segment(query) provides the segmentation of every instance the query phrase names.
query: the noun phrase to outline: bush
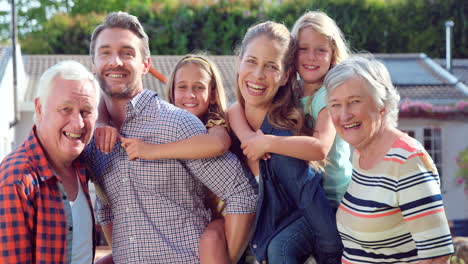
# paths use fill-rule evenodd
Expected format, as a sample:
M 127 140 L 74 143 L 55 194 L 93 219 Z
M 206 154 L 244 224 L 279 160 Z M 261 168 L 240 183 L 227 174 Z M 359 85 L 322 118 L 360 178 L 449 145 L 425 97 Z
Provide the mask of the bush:
M 138 16 L 150 38 L 150 47 L 153 54 L 181 55 L 196 50 L 205 50 L 217 55 L 232 55 L 234 47 L 239 43 L 249 26 L 261 21 L 270 20 L 281 22 L 291 28 L 297 18 L 308 10 L 323 10 L 336 20 L 354 50 L 365 50 L 376 53 L 392 53 L 423 52 L 432 57 L 445 57 L 445 21 L 451 18 L 455 23 L 453 34 L 453 57 L 468 57 L 468 7 L 463 0 L 395 0 L 390 1 L 378 0 L 304 0 L 290 1 L 284 0 L 282 4 L 277 4 L 272 1 L 232 1 L 223 0 L 207 5 L 207 1 L 192 1 L 188 4 L 171 1 L 130 1 L 117 1 L 118 7 Z M 97 9 L 91 9 L 86 5 L 77 5 L 73 7 L 72 14 L 57 14 L 44 24 L 42 29 L 28 33 L 21 39 L 24 53 L 87 53 L 89 37 L 94 27 L 101 22 L 104 15 L 93 13 L 86 13 L 90 10 L 99 10 L 105 13 L 116 9 L 111 0 L 101 1 L 86 0 L 86 3 L 108 3 Z M 47 43 L 37 43 L 39 39 Z

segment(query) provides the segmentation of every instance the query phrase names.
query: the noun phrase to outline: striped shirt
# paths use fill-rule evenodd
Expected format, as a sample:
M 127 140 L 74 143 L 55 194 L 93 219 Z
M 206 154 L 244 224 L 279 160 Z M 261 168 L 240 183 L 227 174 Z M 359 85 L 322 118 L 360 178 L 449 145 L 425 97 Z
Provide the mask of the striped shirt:
M 73 221 L 70 203 L 64 190 L 53 171 L 33 128 L 27 140 L 17 149 L 6 157 L 0 165 L 0 237 L 1 241 L 0 254 L 0 263 L 45 263 L 49 264 L 70 263 L 72 254 Z M 84 166 L 77 161 L 72 164 L 76 170 L 89 207 L 91 209 L 91 203 Z M 89 243 L 93 243 L 93 237 L 88 237 Z
M 433 258 L 453 253 L 453 247 L 448 224 L 444 210 L 438 173 L 433 161 L 418 141 L 405 134 L 395 141 L 383 160 L 369 170 L 359 168 L 359 154 L 356 150 L 353 156 L 353 171 L 352 180 L 337 212 L 337 224 L 344 246 L 343 263 L 416 263 L 420 260 Z
M 125 150 L 117 143 L 111 153 L 107 155 L 99 151 L 92 140 L 83 155 L 94 172 L 94 177 L 97 188 L 97 220 L 104 225 L 112 223 L 113 258 L 116 263 L 199 263 L 198 245 L 200 236 L 211 219 L 211 213 L 204 202 L 209 189 L 227 203 L 227 214 L 244 214 L 256 212 L 256 194 L 247 179 L 239 161 L 231 152 L 217 158 L 193 160 L 162 159 L 153 161 L 140 159 L 129 161 Z M 126 118 L 120 130 L 122 137 L 138 138 L 148 143 L 161 144 L 180 140 L 199 134 L 208 133 L 199 119 L 188 112 L 159 99 L 153 91 L 143 90 L 126 105 Z

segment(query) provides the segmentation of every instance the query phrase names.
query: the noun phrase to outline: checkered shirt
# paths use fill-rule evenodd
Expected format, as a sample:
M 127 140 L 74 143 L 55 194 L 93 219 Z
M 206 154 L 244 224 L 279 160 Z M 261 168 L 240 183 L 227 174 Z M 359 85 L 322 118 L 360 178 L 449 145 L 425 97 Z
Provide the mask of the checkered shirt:
M 211 213 L 204 203 L 208 191 L 207 187 L 219 197 L 227 203 L 227 214 L 245 214 L 255 212 L 257 198 L 238 159 L 231 152 L 217 158 L 193 160 L 164 159 L 153 161 L 143 160 L 129 161 L 125 151 L 118 142 L 111 153 L 107 155 L 99 151 L 92 140 L 83 154 L 85 160 L 94 172 L 94 180 L 97 186 L 96 212 L 100 223 L 104 225 L 112 223 L 113 258 L 116 263 L 199 263 L 198 245 L 200 236 L 211 219 Z M 162 100 L 152 91 L 143 90 L 126 105 L 126 118 L 120 130 L 121 136 L 141 139 L 146 142 L 161 144 L 185 139 L 195 135 L 207 133 L 201 121 L 193 115 Z
M 0 252 L 0 263 L 45 263 L 50 264 L 71 263 L 73 224 L 70 203 L 64 190 L 53 171 L 40 144 L 33 127 L 28 139 L 17 149 L 4 158 L 0 166 L 0 239 L 1 243 Z M 77 162 L 72 163 L 78 174 L 82 188 L 86 196 L 88 203 L 91 209 L 91 202 L 88 190 L 85 166 Z

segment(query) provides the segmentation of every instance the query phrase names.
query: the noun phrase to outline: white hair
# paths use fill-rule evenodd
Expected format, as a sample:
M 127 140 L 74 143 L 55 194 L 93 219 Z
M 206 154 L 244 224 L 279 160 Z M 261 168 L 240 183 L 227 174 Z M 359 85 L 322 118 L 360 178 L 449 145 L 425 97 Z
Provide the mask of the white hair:
M 42 75 L 37 86 L 37 97 L 41 103 L 41 110 L 44 114 L 48 100 L 51 95 L 50 94 L 54 79 L 58 76 L 64 80 L 74 80 L 78 81 L 83 80 L 87 80 L 91 81 L 95 90 L 96 94 L 96 102 L 99 103 L 100 93 L 100 87 L 98 82 L 95 77 L 85 66 L 78 62 L 71 60 L 66 60 L 58 63 L 46 70 Z M 35 112 L 33 117 L 34 123 L 37 123 L 37 117 Z
M 324 81 L 324 86 L 326 87 L 328 96 L 333 92 L 335 88 L 341 85 L 350 79 L 359 78 L 364 81 L 367 85 L 368 90 L 374 102 L 378 108 L 385 108 L 384 121 L 388 125 L 395 127 L 397 126 L 398 114 L 398 104 L 400 100 L 400 95 L 394 86 L 391 81 L 390 75 L 384 64 L 369 54 L 354 55 L 350 57 L 330 70 L 327 74 Z

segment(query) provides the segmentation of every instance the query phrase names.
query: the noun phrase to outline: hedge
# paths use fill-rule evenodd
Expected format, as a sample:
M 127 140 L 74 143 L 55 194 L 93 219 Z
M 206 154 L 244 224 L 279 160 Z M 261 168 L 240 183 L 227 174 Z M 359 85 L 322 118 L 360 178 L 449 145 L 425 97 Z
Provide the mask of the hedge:
M 260 21 L 271 20 L 282 22 L 290 28 L 296 19 L 307 10 L 323 10 L 336 20 L 354 50 L 365 50 L 377 53 L 416 53 L 423 52 L 432 57 L 445 57 L 445 21 L 449 19 L 454 20 L 453 37 L 454 42 L 453 57 L 468 57 L 468 8 L 465 0 L 327 0 L 309 0 L 285 1 L 281 4 L 270 1 L 223 1 L 209 5 L 193 2 L 189 4 L 164 5 L 147 1 L 145 5 L 140 4 L 127 7 L 125 11 L 138 16 L 150 38 L 150 47 L 153 54 L 164 55 L 181 55 L 196 50 L 206 50 L 215 55 L 231 55 L 249 26 Z M 86 54 L 88 50 L 90 35 L 94 27 L 102 21 L 104 13 L 99 14 L 95 13 L 76 14 L 72 13 L 55 14 L 40 30 L 24 35 L 21 40 L 23 52 L 31 54 Z

